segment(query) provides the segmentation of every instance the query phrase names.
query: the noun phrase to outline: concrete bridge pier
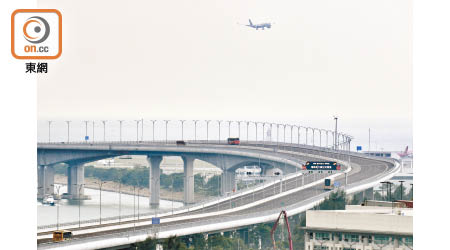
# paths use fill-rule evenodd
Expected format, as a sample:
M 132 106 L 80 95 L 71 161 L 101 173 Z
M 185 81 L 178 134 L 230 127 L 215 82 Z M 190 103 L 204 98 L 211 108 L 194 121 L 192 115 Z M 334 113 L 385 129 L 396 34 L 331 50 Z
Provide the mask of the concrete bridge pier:
M 79 200 L 77 199 L 85 199 L 89 198 L 84 195 L 84 165 L 81 163 L 73 163 L 68 166 L 67 170 L 68 182 L 68 197 L 64 198 Z
M 221 194 L 224 195 L 229 192 L 237 191 L 236 190 L 236 183 L 235 179 L 236 175 L 235 170 L 224 170 L 222 175 L 221 182 Z
M 37 169 L 38 171 L 37 175 L 38 177 L 38 199 L 42 199 L 43 198 L 47 195 L 54 195 L 54 170 L 53 166 L 49 166 L 39 165 Z
M 44 182 L 45 176 L 45 166 L 41 165 L 38 165 L 37 168 L 38 185 L 37 190 L 38 188 L 38 199 L 42 199 L 45 195 L 44 193 L 45 189 L 45 180 Z
M 150 165 L 149 177 L 150 201 L 150 206 L 154 207 L 158 207 L 160 202 L 160 164 L 163 158 L 162 156 L 148 156 L 147 159 Z
M 196 158 L 183 156 L 182 158 L 184 163 L 184 200 L 185 204 L 190 204 L 194 203 L 194 182 L 193 165 L 194 159 Z
M 44 187 L 45 189 L 44 194 L 47 195 L 54 195 L 54 167 L 52 166 L 45 166 L 44 177 Z

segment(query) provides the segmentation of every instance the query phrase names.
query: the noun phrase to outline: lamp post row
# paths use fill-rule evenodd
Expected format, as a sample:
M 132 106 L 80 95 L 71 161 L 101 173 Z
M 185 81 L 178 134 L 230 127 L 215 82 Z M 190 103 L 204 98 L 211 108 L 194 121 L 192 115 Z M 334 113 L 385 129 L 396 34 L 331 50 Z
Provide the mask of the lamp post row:
M 267 137 L 265 137 L 266 130 L 266 126 L 269 125 L 272 133 L 273 125 L 277 127 L 276 143 L 280 142 L 279 135 L 280 127 L 283 127 L 283 143 L 286 143 L 286 127 L 290 128 L 290 143 L 293 144 L 293 133 L 295 126 L 297 129 L 297 143 L 300 144 L 301 138 L 301 129 L 303 128 L 305 132 L 305 139 L 304 144 L 309 145 L 310 141 L 312 146 L 316 146 L 316 130 L 319 135 L 319 146 L 322 147 L 322 133 L 326 134 L 326 146 L 329 147 L 329 133 L 331 132 L 333 139 L 333 150 L 344 149 L 350 150 L 351 137 L 345 134 L 337 133 L 337 117 L 333 117 L 336 123 L 335 127 L 335 131 L 287 124 L 282 124 L 263 122 L 239 121 L 227 121 L 228 125 L 228 137 L 231 137 L 231 128 L 233 122 L 238 124 L 238 136 L 241 137 L 241 123 L 245 123 L 247 134 L 246 132 L 247 141 L 249 141 L 249 127 L 252 122 L 255 128 L 255 141 L 258 141 L 258 125 L 262 124 L 262 141 L 266 141 Z M 144 141 L 144 119 L 134 120 L 136 123 L 136 141 L 139 142 L 139 123 L 141 126 L 141 141 Z M 168 142 L 168 124 L 171 120 L 162 120 L 165 124 L 165 141 Z M 194 124 L 194 141 L 197 141 L 197 125 L 200 120 L 191 120 Z M 125 120 L 117 120 L 119 123 L 119 141 L 122 141 L 122 125 Z M 149 120 L 152 124 L 152 140 L 155 141 L 155 124 L 158 120 Z M 184 140 L 184 125 L 187 120 L 178 120 L 181 124 L 181 139 Z M 221 125 L 224 120 L 215 120 L 218 124 L 218 139 L 221 140 Z M 48 141 L 51 142 L 51 128 L 54 121 L 48 121 Z M 106 126 L 107 120 L 102 120 L 103 126 L 103 141 L 106 142 Z M 212 120 L 205 120 L 206 126 L 206 140 L 209 141 L 209 124 Z M 89 141 L 88 133 L 89 121 L 85 120 L 85 140 Z M 67 142 L 70 142 L 70 125 L 72 121 L 67 120 Z M 92 141 L 95 141 L 95 121 L 92 121 Z M 312 138 L 309 138 L 309 131 L 312 131 Z M 271 133 L 269 141 L 273 141 Z

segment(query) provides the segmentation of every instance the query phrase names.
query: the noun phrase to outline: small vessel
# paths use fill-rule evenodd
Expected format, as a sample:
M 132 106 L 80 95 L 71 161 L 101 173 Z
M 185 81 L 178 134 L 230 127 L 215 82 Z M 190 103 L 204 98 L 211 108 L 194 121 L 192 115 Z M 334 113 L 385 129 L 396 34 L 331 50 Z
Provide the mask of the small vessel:
M 55 205 L 55 201 L 52 195 L 48 195 L 44 197 L 42 201 L 42 204 L 47 205 L 55 206 L 53 205 Z

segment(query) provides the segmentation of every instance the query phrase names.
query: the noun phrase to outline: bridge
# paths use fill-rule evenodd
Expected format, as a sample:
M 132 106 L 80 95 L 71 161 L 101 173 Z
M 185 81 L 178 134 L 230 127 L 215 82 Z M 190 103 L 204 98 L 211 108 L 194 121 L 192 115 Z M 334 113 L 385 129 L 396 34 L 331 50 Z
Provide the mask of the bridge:
M 81 227 L 76 223 L 69 223 L 60 227 L 70 229 L 74 235 L 74 240 L 51 244 L 51 233 L 55 228 L 55 224 L 38 229 L 38 248 L 43 249 L 59 248 L 76 249 L 93 249 L 125 246 L 143 240 L 149 236 L 164 238 L 173 235 L 185 235 L 226 230 L 274 220 L 282 207 L 287 211 L 289 216 L 300 213 L 314 206 L 331 193 L 323 190 L 323 178 L 331 176 L 343 184 L 340 188 L 349 194 L 360 192 L 370 196 L 371 188 L 381 181 L 391 178 L 399 169 L 399 165 L 394 159 L 378 158 L 350 152 L 350 140 L 346 140 L 344 146 L 322 147 L 297 143 L 291 143 L 260 140 L 244 141 L 239 145 L 229 145 L 223 140 L 185 140 L 186 145 L 177 145 L 175 141 L 160 141 L 84 142 L 58 142 L 38 144 L 38 185 L 44 187 L 38 190 L 39 195 L 51 194 L 53 188 L 51 179 L 53 174 L 52 165 L 65 162 L 68 166 L 68 199 L 84 199 L 83 185 L 84 177 L 83 163 L 123 155 L 146 155 L 150 166 L 149 186 L 150 190 L 150 206 L 159 206 L 159 189 L 160 163 L 163 156 L 180 156 L 184 161 L 184 207 L 169 211 L 160 210 L 157 215 L 144 213 L 138 220 L 134 217 L 119 221 L 115 218 L 103 219 L 103 224 L 96 221 L 85 221 Z M 194 205 L 193 163 L 195 159 L 206 161 L 222 169 L 223 173 L 221 189 L 223 197 Z M 278 179 L 266 181 L 255 187 L 235 192 L 231 192 L 235 187 L 235 170 L 241 167 L 252 165 L 260 166 L 263 173 L 272 168 L 281 168 L 284 174 Z M 344 169 L 338 172 L 309 174 L 301 171 L 301 166 L 307 161 L 325 161 L 337 161 Z M 153 224 L 151 219 L 156 216 L 161 219 L 161 224 Z M 79 188 L 69 188 L 73 185 Z

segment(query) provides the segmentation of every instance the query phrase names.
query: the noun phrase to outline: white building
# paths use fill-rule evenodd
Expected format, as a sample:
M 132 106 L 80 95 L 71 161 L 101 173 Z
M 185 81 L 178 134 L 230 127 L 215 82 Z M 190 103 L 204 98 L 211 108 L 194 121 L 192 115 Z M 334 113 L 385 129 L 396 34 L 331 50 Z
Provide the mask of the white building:
M 306 215 L 305 250 L 402 250 L 413 249 L 413 211 L 409 208 L 397 208 L 373 206 L 358 206 L 348 205 L 345 210 L 307 210 Z

